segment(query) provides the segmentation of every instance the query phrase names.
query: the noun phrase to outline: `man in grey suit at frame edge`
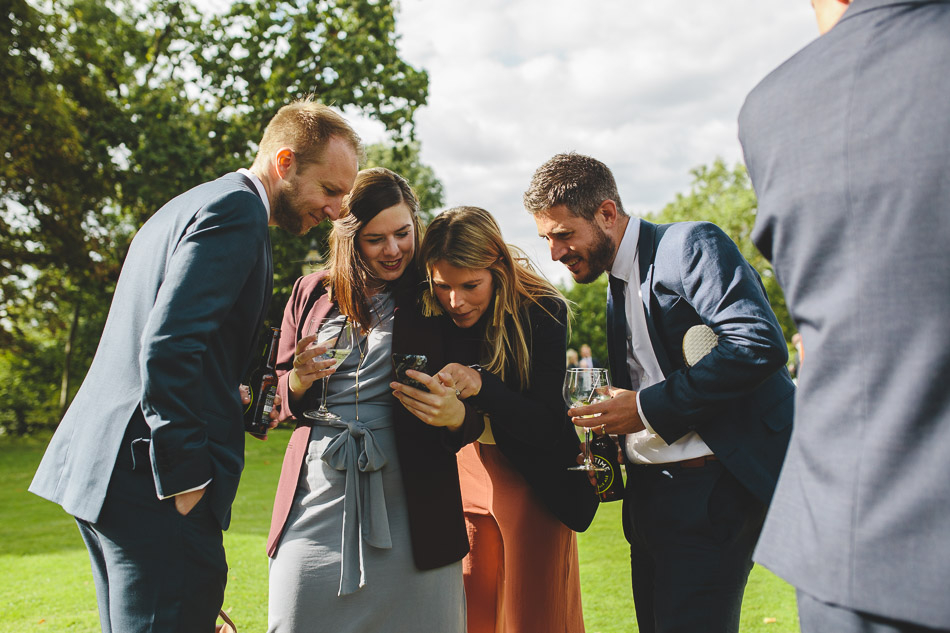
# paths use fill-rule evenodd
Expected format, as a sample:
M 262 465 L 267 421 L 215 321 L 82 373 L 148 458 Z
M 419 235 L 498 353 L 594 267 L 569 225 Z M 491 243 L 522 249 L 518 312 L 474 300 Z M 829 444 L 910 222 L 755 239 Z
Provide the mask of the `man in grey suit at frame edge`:
M 239 382 L 254 355 L 256 335 L 262 328 L 272 290 L 273 272 L 268 224 L 302 235 L 325 219 L 335 220 L 356 176 L 362 148 L 359 137 L 338 113 L 310 99 L 283 106 L 266 127 L 253 165 L 191 189 L 168 202 L 143 225 L 131 243 L 93 363 L 49 445 L 29 490 L 59 504 L 75 518 L 91 559 L 103 633 L 211 633 L 223 599 L 228 572 L 221 531 L 227 528 L 244 458 L 244 433 Z
M 627 476 L 622 509 L 624 535 L 630 544 L 632 588 L 639 630 L 644 633 L 700 632 L 731 633 L 738 631 L 742 598 L 752 563 L 752 552 L 782 464 L 791 429 L 794 387 L 785 365 L 789 356 L 786 341 L 758 275 L 726 233 L 710 222 L 681 222 L 659 225 L 629 216 L 623 209 L 613 175 L 606 165 L 590 157 L 572 153 L 556 155 L 535 171 L 523 205 L 533 215 L 540 235 L 548 241 L 552 259 L 566 265 L 577 283 L 591 283 L 605 271 L 610 272 L 607 305 L 608 360 L 613 384 L 610 401 L 570 409 L 575 423 L 594 427 L 595 431 L 621 435 Z M 685 361 L 683 349 L 687 331 L 698 327 L 717 334 L 719 344 L 692 365 Z
M 740 137 L 759 205 L 753 241 L 773 265 L 808 354 L 801 371 L 794 429 L 787 457 L 754 559 L 796 586 L 802 632 L 950 632 L 950 338 L 947 327 L 950 302 L 950 5 L 947 1 L 873 0 L 812 0 L 821 36 L 771 73 L 749 95 L 739 117 Z

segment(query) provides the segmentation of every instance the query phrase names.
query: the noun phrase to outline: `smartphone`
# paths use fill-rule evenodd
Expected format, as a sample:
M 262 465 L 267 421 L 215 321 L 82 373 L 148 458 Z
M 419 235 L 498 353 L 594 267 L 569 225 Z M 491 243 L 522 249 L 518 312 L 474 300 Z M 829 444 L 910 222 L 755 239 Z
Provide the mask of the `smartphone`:
M 427 357 L 424 355 L 415 355 L 392 353 L 392 359 L 395 370 L 396 380 L 402 383 L 424 391 L 428 391 L 427 387 L 422 383 L 416 380 L 406 376 L 406 369 L 410 369 L 422 372 L 425 372 L 427 367 Z

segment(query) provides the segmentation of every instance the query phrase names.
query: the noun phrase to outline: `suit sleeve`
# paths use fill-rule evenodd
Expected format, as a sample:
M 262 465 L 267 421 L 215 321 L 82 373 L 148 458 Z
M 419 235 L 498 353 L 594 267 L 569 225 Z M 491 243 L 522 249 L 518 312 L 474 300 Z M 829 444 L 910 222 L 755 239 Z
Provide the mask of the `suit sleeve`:
M 668 230 L 657 250 L 655 265 L 657 270 L 679 270 L 679 275 L 663 276 L 664 290 L 679 296 L 689 304 L 703 322 L 718 335 L 718 343 L 709 354 L 692 367 L 682 366 L 668 375 L 665 380 L 640 392 L 641 409 L 654 430 L 669 444 L 691 431 L 701 431 L 702 424 L 713 423 L 726 414 L 730 401 L 748 394 L 787 363 L 788 353 L 782 330 L 772 310 L 758 274 L 744 258 L 732 240 L 712 223 L 682 224 L 682 230 Z M 678 343 L 667 352 L 673 357 L 681 353 Z
M 235 325 L 228 322 L 231 309 L 241 296 L 252 270 L 261 263 L 253 254 L 264 252 L 267 234 L 266 217 L 261 211 L 260 200 L 251 192 L 233 192 L 219 197 L 199 209 L 166 260 L 164 277 L 142 334 L 142 408 L 151 431 L 151 447 L 153 474 L 159 496 L 166 497 L 201 486 L 212 478 L 212 466 L 208 446 L 208 412 L 203 410 L 202 375 L 211 336 L 220 329 Z
M 482 387 L 478 395 L 470 398 L 473 404 L 489 414 L 493 427 L 503 427 L 511 436 L 528 445 L 541 449 L 550 449 L 558 442 L 556 427 L 566 419 L 566 405 L 563 401 L 562 391 L 565 369 L 566 341 L 566 306 L 561 302 L 548 301 L 545 306 L 555 317 L 535 305 L 531 307 L 530 316 L 532 337 L 530 349 L 530 384 L 528 389 L 520 391 L 511 388 L 497 376 L 482 370 Z

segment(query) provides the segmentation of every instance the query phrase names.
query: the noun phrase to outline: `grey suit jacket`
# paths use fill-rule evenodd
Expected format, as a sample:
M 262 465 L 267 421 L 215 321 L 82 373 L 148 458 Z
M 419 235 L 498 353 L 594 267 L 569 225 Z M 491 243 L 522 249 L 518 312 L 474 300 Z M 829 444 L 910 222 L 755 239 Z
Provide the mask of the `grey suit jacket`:
M 272 268 L 266 210 L 250 179 L 236 172 L 198 186 L 167 203 L 146 222 L 134 238 L 122 270 L 95 358 L 76 396 L 55 433 L 29 490 L 58 504 L 78 518 L 95 523 L 103 504 L 119 450 L 132 450 L 120 443 L 133 416 L 144 416 L 151 433 L 150 452 L 156 493 L 166 497 L 213 481 L 206 493 L 217 520 L 226 528 L 243 463 L 244 435 L 238 388 L 263 320 L 272 289 Z
M 900 2 L 893 0 L 855 0 L 837 25 L 773 72 L 750 94 L 740 116 L 740 137 L 760 205 L 753 240 L 772 263 L 804 342 L 795 426 L 785 465 L 755 558 L 811 596 L 846 608 L 943 629 L 950 628 L 950 339 L 947 329 L 950 299 L 950 7 L 947 2 Z
M 666 380 L 640 391 L 640 405 L 651 426 L 668 444 L 695 430 L 728 470 L 764 503 L 768 503 L 779 475 L 790 434 L 793 412 L 794 386 L 785 367 L 789 353 L 782 332 L 757 273 L 743 257 L 733 241 L 715 225 L 707 222 L 683 222 L 657 226 L 641 219 L 638 247 L 642 298 L 652 345 Z M 710 327 L 720 337 L 717 346 L 693 367 L 687 367 L 682 356 L 682 340 L 688 328 L 702 323 Z M 612 372 L 624 371 L 624 356 L 610 351 Z

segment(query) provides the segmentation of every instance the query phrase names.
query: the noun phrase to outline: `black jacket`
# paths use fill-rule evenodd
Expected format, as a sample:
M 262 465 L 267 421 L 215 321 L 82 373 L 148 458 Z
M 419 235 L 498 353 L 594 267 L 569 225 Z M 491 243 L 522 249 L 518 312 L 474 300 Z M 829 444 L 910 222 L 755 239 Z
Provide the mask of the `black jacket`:
M 492 431 L 499 450 L 525 479 L 548 510 L 571 530 L 584 531 L 590 525 L 598 505 L 598 498 L 585 473 L 566 469 L 577 464 L 576 458 L 580 451 L 580 442 L 574 426 L 570 421 L 562 394 L 565 369 L 566 335 L 566 306 L 558 301 L 547 301 L 545 305 L 555 318 L 534 304 L 527 309 L 530 326 L 529 350 L 531 363 L 529 388 L 522 391 L 516 387 L 517 381 L 509 370 L 505 381 L 485 370 L 481 371 L 482 387 L 479 393 L 468 400 L 490 416 Z M 480 322 L 467 330 L 456 329 L 460 344 L 458 363 L 473 364 L 483 361 L 484 323 Z

